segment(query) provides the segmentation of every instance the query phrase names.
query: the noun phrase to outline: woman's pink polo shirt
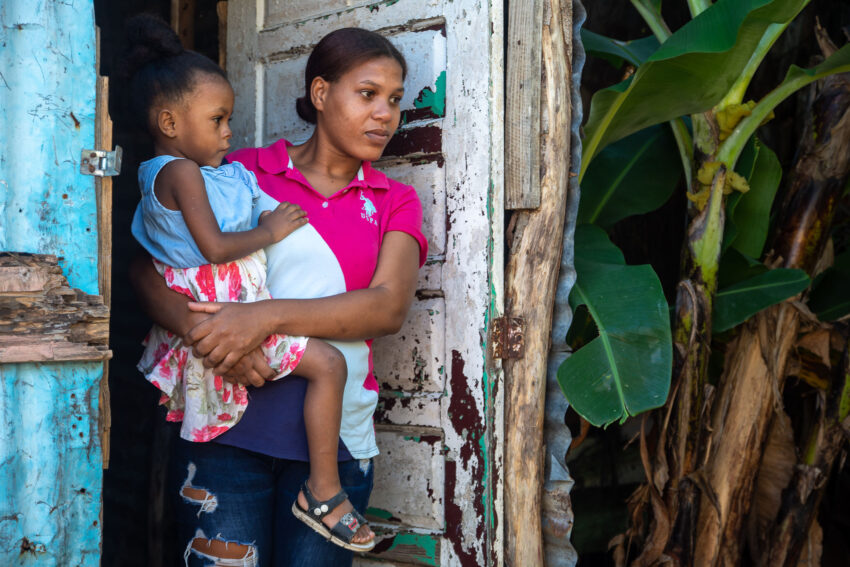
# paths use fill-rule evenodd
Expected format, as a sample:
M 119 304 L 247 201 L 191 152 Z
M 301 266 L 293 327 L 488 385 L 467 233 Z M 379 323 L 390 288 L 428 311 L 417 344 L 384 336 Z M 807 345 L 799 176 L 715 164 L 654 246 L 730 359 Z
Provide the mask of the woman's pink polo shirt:
M 283 240 L 266 248 L 269 289 L 273 297 L 299 299 L 323 297 L 368 287 L 374 273 L 383 235 L 393 230 L 410 234 L 419 243 L 419 266 L 423 265 L 427 254 L 427 243 L 422 233 L 422 207 L 414 188 L 388 178 L 365 161 L 351 183 L 328 198 L 318 193 L 293 165 L 287 151 L 290 143 L 282 139 L 267 147 L 238 150 L 227 157 L 229 161 L 238 161 L 256 175 L 262 194 L 254 210 L 254 224 L 262 211 L 272 209 L 283 201 L 297 203 L 306 211 L 310 222 Z M 215 441 L 282 458 L 307 460 L 307 447 L 303 421 L 303 394 L 306 382 L 298 377 L 283 379 L 250 391 L 251 401 L 241 421 Z M 344 392 L 340 458 L 369 458 L 378 453 L 372 420 L 378 397 L 378 385 L 373 373 L 371 340 L 359 341 L 331 341 L 345 356 L 349 373 Z

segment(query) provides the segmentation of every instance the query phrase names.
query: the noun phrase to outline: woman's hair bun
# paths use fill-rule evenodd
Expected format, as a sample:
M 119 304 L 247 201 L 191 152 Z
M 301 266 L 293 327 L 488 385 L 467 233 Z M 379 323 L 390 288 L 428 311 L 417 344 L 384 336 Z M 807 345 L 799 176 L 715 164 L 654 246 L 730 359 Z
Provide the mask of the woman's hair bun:
M 306 96 L 301 96 L 296 101 L 296 110 L 299 117 L 305 121 L 312 124 L 316 124 L 317 120 L 317 111 L 311 100 Z
M 128 76 L 132 76 L 141 68 L 154 61 L 178 55 L 185 51 L 176 32 L 163 20 L 157 16 L 150 14 L 138 14 L 128 19 L 126 23 L 126 40 L 128 45 L 126 55 L 126 71 Z

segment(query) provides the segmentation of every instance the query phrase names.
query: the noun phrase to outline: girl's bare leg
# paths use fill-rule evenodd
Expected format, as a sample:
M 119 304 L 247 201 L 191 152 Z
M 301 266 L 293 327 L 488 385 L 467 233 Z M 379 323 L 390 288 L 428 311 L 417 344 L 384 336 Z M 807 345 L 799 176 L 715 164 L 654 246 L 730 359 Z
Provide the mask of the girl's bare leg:
M 310 476 L 307 482 L 311 491 L 318 500 L 329 500 L 341 490 L 337 462 L 343 391 L 347 375 L 347 367 L 343 355 L 334 347 L 318 339 L 311 338 L 294 373 L 308 381 L 304 404 L 304 417 L 310 462 Z M 347 499 L 322 520 L 329 527 L 334 526 L 344 514 L 352 510 L 351 504 Z M 358 543 L 368 542 L 375 536 L 368 526 L 361 526 L 351 541 Z M 302 508 L 307 509 L 307 501 L 299 491 L 298 502 Z

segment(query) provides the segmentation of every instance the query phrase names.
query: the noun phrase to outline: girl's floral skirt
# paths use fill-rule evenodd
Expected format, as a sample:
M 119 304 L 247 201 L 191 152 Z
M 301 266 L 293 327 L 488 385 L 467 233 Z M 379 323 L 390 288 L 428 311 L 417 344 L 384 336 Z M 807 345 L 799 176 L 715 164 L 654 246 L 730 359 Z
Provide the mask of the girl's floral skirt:
M 204 367 L 201 360 L 193 356 L 190 348 L 183 346 L 181 338 L 155 325 L 144 341 L 145 351 L 137 367 L 153 385 L 163 392 L 159 402 L 168 408 L 167 421 L 182 422 L 180 436 L 191 441 L 209 441 L 229 429 L 239 421 L 248 403 L 247 391 L 244 386 L 227 382 Z M 266 270 L 265 253 L 261 250 L 241 259 L 225 264 L 210 264 L 189 268 L 173 268 L 154 259 L 154 266 L 165 279 L 169 288 L 184 294 L 196 301 L 249 302 L 271 298 L 265 286 Z M 307 343 L 307 338 L 276 334 L 269 336 L 262 346 L 268 364 L 279 373 L 272 379 L 278 379 L 288 374 L 298 365 Z

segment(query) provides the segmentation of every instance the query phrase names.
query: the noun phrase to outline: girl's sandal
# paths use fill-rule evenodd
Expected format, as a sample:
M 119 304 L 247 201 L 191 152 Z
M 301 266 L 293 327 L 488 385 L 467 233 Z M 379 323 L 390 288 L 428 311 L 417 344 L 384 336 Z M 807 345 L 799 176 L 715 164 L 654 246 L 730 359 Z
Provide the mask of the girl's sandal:
M 356 543 L 351 541 L 360 526 L 367 523 L 363 516 L 353 509 L 342 516 L 335 526 L 328 528 L 321 520 L 348 498 L 344 490 L 340 490 L 336 495 L 325 501 L 318 501 L 310 491 L 305 481 L 301 489 L 308 504 L 308 509 L 303 509 L 296 499 L 292 506 L 292 511 L 295 516 L 325 538 L 335 544 L 351 551 L 364 552 L 371 550 L 375 545 L 374 539 L 363 543 Z

